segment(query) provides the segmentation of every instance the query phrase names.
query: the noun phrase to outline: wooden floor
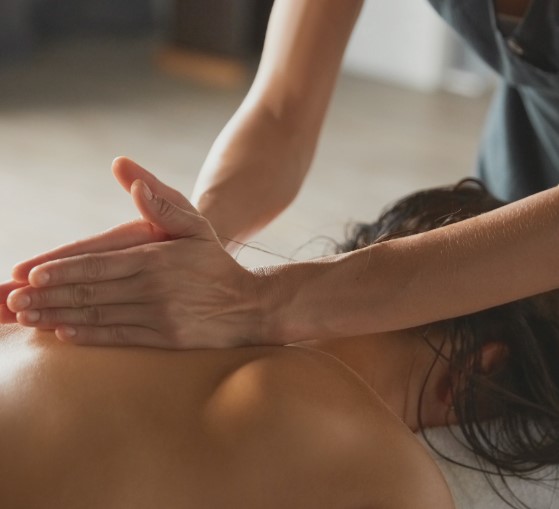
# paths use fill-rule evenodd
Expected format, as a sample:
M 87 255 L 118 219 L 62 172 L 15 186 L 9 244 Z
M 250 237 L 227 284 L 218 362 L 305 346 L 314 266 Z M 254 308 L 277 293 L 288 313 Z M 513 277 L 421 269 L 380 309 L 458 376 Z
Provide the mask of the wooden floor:
M 128 197 L 113 180 L 109 169 L 113 157 L 128 155 L 158 174 L 161 179 L 189 194 L 200 166 L 216 135 L 242 99 L 244 91 L 213 89 L 163 74 L 152 62 L 156 47 L 149 41 L 90 41 L 45 47 L 34 61 L 23 66 L 0 69 L 0 206 L 3 233 L 0 237 L 0 279 L 7 278 L 12 264 L 39 251 L 96 232 L 137 216 Z M 319 151 L 305 186 L 293 206 L 256 239 L 254 246 L 300 260 L 323 253 L 326 244 L 320 239 L 297 251 L 307 240 L 323 235 L 341 239 L 348 220 L 372 220 L 379 209 L 392 200 L 420 188 L 454 182 L 472 172 L 487 99 L 476 100 L 441 94 L 421 94 L 352 77 L 342 77 L 326 123 Z M 279 263 L 283 260 L 246 247 L 239 257 L 244 265 Z

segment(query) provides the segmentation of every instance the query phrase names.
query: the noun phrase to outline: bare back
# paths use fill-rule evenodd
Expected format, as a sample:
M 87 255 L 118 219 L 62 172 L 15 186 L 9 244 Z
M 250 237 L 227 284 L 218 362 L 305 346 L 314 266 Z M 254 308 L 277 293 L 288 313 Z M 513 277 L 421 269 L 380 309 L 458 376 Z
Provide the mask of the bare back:
M 450 496 L 438 470 L 407 428 L 347 370 L 326 355 L 297 348 L 264 347 L 229 350 L 201 350 L 181 353 L 147 349 L 115 349 L 76 347 L 58 343 L 50 333 L 36 333 L 16 327 L 0 328 L 0 505 L 14 509 L 75 507 L 96 508 L 273 507 L 381 507 L 370 504 L 398 470 L 397 483 L 406 482 L 415 507 L 452 508 Z M 395 495 L 394 504 L 382 507 L 409 507 Z M 415 503 L 425 497 L 425 505 Z

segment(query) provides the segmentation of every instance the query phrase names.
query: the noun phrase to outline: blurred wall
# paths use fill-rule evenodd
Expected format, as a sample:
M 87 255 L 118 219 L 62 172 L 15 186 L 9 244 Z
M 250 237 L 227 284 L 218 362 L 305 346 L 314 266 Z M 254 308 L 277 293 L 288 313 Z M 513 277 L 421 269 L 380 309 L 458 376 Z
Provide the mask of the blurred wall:
M 34 17 L 34 23 L 36 30 L 46 34 L 56 36 L 80 32 L 113 33 L 139 32 L 153 28 L 153 17 L 151 0 L 35 0 Z
M 157 19 L 155 6 L 163 8 L 165 2 L 160 0 L 0 0 L 0 62 L 8 62 L 16 60 L 31 53 L 33 49 L 46 40 L 63 37 L 68 35 L 94 33 L 124 35 L 132 33 L 144 33 L 153 31 Z
M 205 52 L 241 58 L 260 54 L 262 47 L 268 19 L 274 0 L 203 0 L 175 0 L 176 4 L 173 37 L 174 42 L 182 46 Z
M 33 44 L 33 38 L 32 9 L 34 4 L 34 0 L 0 0 L 0 61 L 10 58 L 16 58 L 29 52 Z
M 444 77 L 445 66 L 447 61 L 446 44 L 449 32 L 446 26 L 430 6 L 426 0 L 365 0 L 362 12 L 348 48 L 344 64 L 344 71 L 396 83 L 406 86 L 423 90 L 433 90 L 441 87 Z

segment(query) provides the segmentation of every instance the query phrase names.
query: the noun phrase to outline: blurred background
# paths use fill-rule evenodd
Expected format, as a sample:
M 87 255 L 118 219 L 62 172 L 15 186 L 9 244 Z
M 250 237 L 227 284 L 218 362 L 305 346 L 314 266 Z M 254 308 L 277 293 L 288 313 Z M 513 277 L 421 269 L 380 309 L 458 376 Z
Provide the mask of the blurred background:
M 0 210 L 3 230 L 0 239 L 0 270 L 6 280 L 13 264 L 36 253 L 97 232 L 138 216 L 128 196 L 113 180 L 109 165 L 118 154 L 131 157 L 188 196 L 211 144 L 246 93 L 259 59 L 272 0 L 0 0 Z M 473 173 L 478 140 L 494 79 L 435 15 L 425 0 L 367 0 L 351 41 L 311 173 L 294 205 L 259 236 L 238 257 L 246 265 L 282 263 L 283 259 L 261 251 L 302 259 L 323 254 L 330 246 L 328 238 L 342 239 L 348 220 L 370 221 L 388 202 L 419 188 L 452 183 Z

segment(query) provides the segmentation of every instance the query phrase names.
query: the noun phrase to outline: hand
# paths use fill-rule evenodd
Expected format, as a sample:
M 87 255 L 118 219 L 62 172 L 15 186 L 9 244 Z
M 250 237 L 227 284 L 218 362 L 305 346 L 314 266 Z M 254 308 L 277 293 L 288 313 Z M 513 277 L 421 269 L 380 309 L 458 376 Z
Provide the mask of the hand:
M 7 301 L 8 308 L 22 325 L 55 329 L 58 339 L 79 344 L 98 345 L 138 345 L 168 348 L 204 348 L 237 346 L 250 344 L 252 338 L 260 336 L 262 302 L 258 296 L 260 278 L 239 265 L 224 250 L 207 220 L 179 193 L 173 197 L 173 202 L 154 191 L 159 188 L 153 179 L 151 189 L 144 180 L 135 180 L 130 187 L 132 196 L 145 221 L 155 228 L 149 233 L 141 223 L 121 226 L 109 233 L 56 251 L 68 257 L 52 261 L 52 252 L 20 265 L 13 271 L 17 279 L 27 277 L 30 285 L 10 291 Z M 140 245 L 133 244 L 151 235 L 160 239 L 166 235 L 168 240 Z M 93 247 L 93 253 L 82 254 L 85 247 Z M 128 237 L 121 235 L 122 231 L 130 233 Z M 170 187 L 163 192 L 169 196 Z
M 19 264 L 13 270 L 13 281 L 0 284 L 0 323 L 17 323 L 16 314 L 9 310 L 6 304 L 8 296 L 15 289 L 28 286 L 29 273 L 33 268 L 50 261 L 88 253 L 93 253 L 116 250 L 170 239 L 169 235 L 144 219 L 140 219 L 120 225 L 98 235 L 60 247 Z M 135 180 L 140 179 L 147 183 L 156 193 L 180 206 L 188 202 L 179 192 L 165 185 L 149 172 L 125 157 L 118 157 L 113 163 L 113 172 L 118 182 L 129 192 L 132 184 Z

